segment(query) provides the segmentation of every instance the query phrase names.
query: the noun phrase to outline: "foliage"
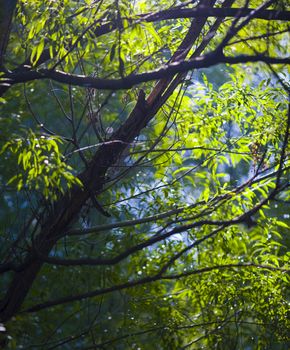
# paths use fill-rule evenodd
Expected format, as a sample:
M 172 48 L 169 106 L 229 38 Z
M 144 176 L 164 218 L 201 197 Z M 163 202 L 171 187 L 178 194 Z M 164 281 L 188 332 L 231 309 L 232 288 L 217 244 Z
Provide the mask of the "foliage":
M 287 46 L 289 9 L 284 1 L 177 1 L 138 1 L 116 0 L 87 1 L 18 0 L 16 7 L 5 5 L 6 16 L 0 15 L 0 29 L 11 16 L 11 23 L 0 36 L 1 170 L 0 253 L 1 257 L 0 306 L 0 345 L 12 349 L 289 349 L 289 226 L 289 166 L 289 92 Z M 216 12 L 205 17 L 203 10 Z M 217 10 L 225 10 L 222 16 Z
M 26 139 L 9 140 L 3 147 L 1 151 L 4 155 L 5 159 L 9 161 L 9 157 L 16 155 L 18 156 L 17 163 L 19 166 L 19 172 L 10 179 L 7 183 L 7 185 L 16 182 L 17 190 L 20 191 L 24 186 L 29 190 L 36 190 L 42 192 L 45 198 L 57 199 L 57 192 L 64 193 L 67 187 L 70 188 L 73 184 L 77 184 L 81 186 L 80 180 L 72 175 L 69 171 L 72 168 L 62 160 L 57 142 L 61 142 L 62 141 L 55 136 L 47 137 L 43 135 L 37 137 L 31 130 Z M 61 181 L 62 179 L 66 180 L 67 186 L 63 185 Z

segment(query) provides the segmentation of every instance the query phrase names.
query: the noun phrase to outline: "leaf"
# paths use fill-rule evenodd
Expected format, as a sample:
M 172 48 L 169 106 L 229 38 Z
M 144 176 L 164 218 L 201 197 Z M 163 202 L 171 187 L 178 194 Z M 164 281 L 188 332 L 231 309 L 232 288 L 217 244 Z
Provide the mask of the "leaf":
M 210 194 L 210 188 L 208 187 L 206 187 L 203 192 L 202 194 L 202 198 L 203 198 L 205 202 L 208 202 Z
M 290 228 L 290 226 L 284 222 L 282 221 L 277 220 L 275 223 L 279 226 L 282 227 L 286 228 Z
M 45 43 L 44 38 L 42 38 L 39 43 L 39 44 L 34 47 L 32 51 L 30 59 L 32 64 L 32 65 L 36 65 L 44 49 L 44 45 Z

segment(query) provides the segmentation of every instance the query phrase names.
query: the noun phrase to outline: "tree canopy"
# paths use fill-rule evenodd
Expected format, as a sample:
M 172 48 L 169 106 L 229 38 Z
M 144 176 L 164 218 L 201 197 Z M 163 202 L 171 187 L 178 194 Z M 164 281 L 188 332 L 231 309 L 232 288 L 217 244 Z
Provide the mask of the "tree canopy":
M 58 0 L 0 0 L 0 179 L 1 183 L 0 236 L 0 347 L 11 349 L 263 349 L 288 349 L 290 344 L 289 271 L 290 184 L 289 39 L 290 8 L 286 0 Z

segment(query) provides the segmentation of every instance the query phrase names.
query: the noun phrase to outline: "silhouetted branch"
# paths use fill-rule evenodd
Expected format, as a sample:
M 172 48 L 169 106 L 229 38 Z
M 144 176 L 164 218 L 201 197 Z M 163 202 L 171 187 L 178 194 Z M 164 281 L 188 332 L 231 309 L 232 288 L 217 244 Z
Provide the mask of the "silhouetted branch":
M 163 68 L 154 71 L 133 75 L 126 76 L 122 79 L 102 79 L 67 73 L 58 70 L 54 71 L 46 69 L 40 69 L 37 71 L 15 72 L 3 74 L 2 83 L 11 85 L 36 80 L 50 79 L 62 83 L 88 88 L 107 90 L 116 90 L 129 89 L 138 84 L 159 79 L 171 77 L 178 73 L 187 72 L 193 69 L 210 67 L 221 63 L 234 64 L 261 62 L 272 64 L 290 64 L 290 57 L 283 58 L 260 55 L 250 56 L 252 55 L 241 55 L 234 57 L 228 57 L 221 55 L 217 52 L 212 53 L 204 56 L 196 57 L 188 61 L 176 62 L 169 64 Z

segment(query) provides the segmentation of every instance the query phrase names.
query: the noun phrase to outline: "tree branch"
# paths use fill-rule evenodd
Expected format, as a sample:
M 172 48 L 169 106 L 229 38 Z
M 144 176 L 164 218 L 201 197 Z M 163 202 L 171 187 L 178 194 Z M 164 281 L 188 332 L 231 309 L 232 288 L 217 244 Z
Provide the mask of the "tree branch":
M 50 79 L 61 83 L 88 88 L 92 88 L 100 90 L 118 90 L 129 89 L 138 84 L 165 78 L 171 77 L 178 73 L 188 72 L 193 69 L 205 68 L 223 63 L 234 64 L 261 62 L 269 64 L 290 64 L 290 57 L 283 58 L 264 56 L 266 55 L 241 55 L 234 57 L 227 57 L 222 55 L 218 52 L 214 52 L 203 56 L 196 57 L 186 61 L 171 63 L 164 67 L 154 71 L 134 75 L 130 75 L 121 79 L 102 79 L 67 73 L 58 70 L 54 71 L 46 69 L 40 69 L 37 71 L 15 72 L 4 74 L 2 78 L 2 84 L 8 84 L 12 85 L 25 82 L 36 80 Z
M 9 36 L 11 27 L 11 23 L 14 12 L 17 2 L 17 0 L 0 0 L 0 67 L 2 67 L 4 63 L 4 57 L 8 43 Z
M 238 263 L 236 264 L 218 265 L 210 267 L 206 267 L 201 269 L 188 271 L 184 273 L 161 276 L 159 274 L 141 279 L 131 281 L 121 284 L 106 288 L 96 290 L 89 292 L 57 299 L 38 304 L 30 308 L 23 310 L 22 313 L 30 313 L 35 312 L 52 307 L 65 304 L 71 302 L 78 301 L 98 296 L 107 294 L 113 292 L 131 288 L 140 285 L 151 283 L 162 280 L 176 280 L 190 276 L 197 275 L 210 272 L 216 270 L 234 269 L 236 268 L 241 269 L 246 268 L 263 269 L 271 271 L 279 271 L 282 273 L 289 273 L 290 269 L 280 268 L 262 264 L 246 263 L 244 264 Z
M 85 265 L 89 266 L 102 265 L 114 265 L 131 255 L 143 249 L 177 234 L 185 232 L 194 228 L 201 227 L 206 225 L 213 226 L 218 226 L 220 227 L 207 235 L 196 241 L 190 246 L 184 249 L 186 250 L 191 249 L 217 233 L 222 229 L 230 226 L 242 223 L 249 223 L 253 215 L 259 211 L 262 207 L 268 203 L 271 198 L 274 198 L 278 191 L 278 187 L 269 193 L 268 197 L 263 199 L 251 209 L 235 218 L 229 220 L 223 221 L 208 220 L 208 219 L 198 221 L 184 225 L 180 225 L 167 232 L 152 237 L 128 249 L 122 253 L 112 258 L 105 259 L 103 258 L 91 258 L 69 259 L 65 259 L 52 257 L 48 257 L 35 250 L 34 251 L 38 258 L 47 263 L 56 265 L 69 266 L 80 266 Z M 205 215 L 201 212 L 190 220 L 195 220 Z M 182 251 L 176 255 L 179 256 L 185 252 Z
M 256 9 L 252 8 L 221 8 L 203 7 L 194 9 L 185 9 L 175 8 L 162 11 L 157 13 L 149 14 L 139 15 L 141 19 L 150 22 L 154 22 L 164 20 L 186 18 L 197 18 L 208 17 L 221 18 L 232 17 L 237 18 L 246 17 Z M 268 20 L 275 20 L 290 21 L 290 11 L 268 10 L 263 10 L 256 14 L 252 18 Z

